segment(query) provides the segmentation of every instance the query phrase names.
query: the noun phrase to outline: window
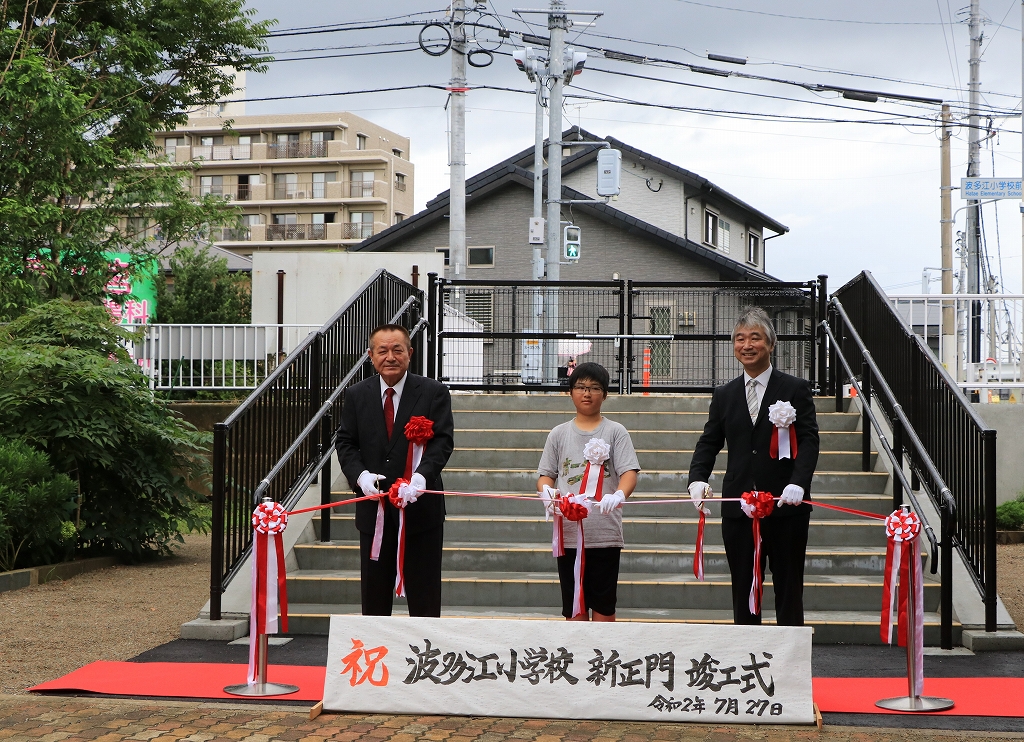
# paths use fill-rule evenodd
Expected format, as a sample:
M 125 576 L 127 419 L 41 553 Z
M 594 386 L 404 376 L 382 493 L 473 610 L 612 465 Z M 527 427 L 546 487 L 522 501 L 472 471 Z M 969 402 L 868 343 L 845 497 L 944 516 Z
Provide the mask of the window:
M 220 196 L 224 194 L 223 185 L 223 176 L 219 175 L 215 176 L 200 176 L 200 195 L 203 196 L 213 195 Z
M 357 134 L 356 139 L 356 150 L 366 150 L 368 137 L 363 134 Z
M 403 156 L 403 151 L 399 149 L 393 149 L 392 151 L 394 156 L 400 158 L 404 157 Z
M 238 140 L 238 145 L 251 145 L 253 139 L 251 135 L 239 135 Z
M 443 254 L 443 263 L 446 268 L 450 265 L 450 248 L 439 248 L 441 247 L 435 249 L 435 251 Z
M 353 223 L 367 223 L 372 224 L 374 220 L 374 212 L 350 212 L 350 221 Z
M 274 213 L 272 217 L 274 225 L 280 225 L 297 224 L 297 214 L 293 213 Z
M 394 223 L 397 224 L 401 222 L 406 218 L 405 214 L 398 212 L 394 213 Z
M 494 247 L 468 247 L 468 267 L 492 267 L 494 264 Z
M 127 230 L 129 234 L 135 237 L 144 237 L 147 230 L 148 224 L 148 219 L 145 217 L 129 217 L 127 220 Z
M 374 171 L 350 171 L 350 186 L 349 197 L 355 198 L 374 197 L 374 183 L 375 175 Z
M 483 332 L 490 332 L 493 327 L 493 297 L 491 293 L 471 293 L 467 292 L 465 298 L 465 307 L 466 315 L 480 323 L 483 327 Z
M 406 191 L 406 178 L 405 174 L 399 173 L 395 173 L 395 189 L 399 191 Z
M 325 183 L 330 182 L 335 182 L 337 176 L 337 172 L 314 172 L 312 175 L 312 197 L 319 199 L 325 198 L 325 191 L 326 193 Z
M 760 256 L 760 240 L 759 236 L 751 232 L 748 232 L 747 239 L 747 262 L 753 265 L 758 265 Z
M 299 133 L 280 133 L 276 135 L 276 143 L 284 145 L 292 143 L 298 143 L 299 139 Z
M 264 222 L 261 214 L 246 214 L 242 216 L 242 222 L 246 227 L 250 227 L 256 225 L 260 225 Z
M 730 223 L 719 217 L 719 235 L 718 248 L 728 255 L 730 252 L 730 237 L 731 227 Z
M 185 146 L 186 142 L 184 137 L 179 137 L 175 138 L 164 138 L 164 150 L 168 159 L 175 159 L 176 155 L 176 148 L 179 146 Z
M 333 211 L 326 213 L 312 213 L 312 224 L 334 224 L 336 215 Z
M 314 131 L 310 133 L 312 142 L 322 142 L 333 141 L 334 137 L 334 131 Z
M 718 215 L 711 211 L 706 209 L 704 213 L 704 243 L 713 246 L 717 247 L 718 243 L 719 229 L 719 219 Z
M 204 136 L 200 138 L 200 146 L 206 146 L 223 145 L 224 141 L 224 136 Z
M 287 199 L 292 199 L 300 197 L 299 192 L 296 173 L 276 173 L 274 176 L 274 199 L 278 200 Z

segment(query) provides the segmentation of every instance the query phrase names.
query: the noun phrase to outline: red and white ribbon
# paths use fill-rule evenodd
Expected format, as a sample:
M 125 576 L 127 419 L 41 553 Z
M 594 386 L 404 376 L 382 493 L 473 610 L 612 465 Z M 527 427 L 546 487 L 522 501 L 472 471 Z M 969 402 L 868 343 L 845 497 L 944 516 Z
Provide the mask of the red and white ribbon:
M 701 503 L 697 508 L 699 512 L 699 517 L 696 542 L 693 563 L 693 572 L 695 577 L 700 581 L 705 581 L 704 560 L 704 536 L 706 517 L 711 511 Z M 712 494 L 710 486 L 705 485 L 703 498 L 706 499 L 710 498 Z
M 585 542 L 583 521 L 589 514 L 589 507 L 587 502 L 581 495 L 572 497 L 563 497 L 558 500 L 559 509 L 564 518 L 577 523 L 577 537 L 576 554 L 574 564 L 574 584 L 572 618 L 585 614 L 587 610 L 585 603 L 583 584 L 585 569 Z
M 415 416 L 410 418 L 403 431 L 408 442 L 406 466 L 404 479 L 397 480 L 388 495 L 393 505 L 399 509 L 399 523 L 397 545 L 395 595 L 401 597 L 406 597 L 404 574 L 405 542 L 406 531 L 405 522 L 405 508 L 407 501 L 403 495 L 403 487 L 409 487 L 409 481 L 420 465 L 427 442 L 434 437 L 432 421 L 423 416 Z
M 279 502 L 263 502 L 255 509 L 252 516 L 252 524 L 255 532 L 252 571 L 252 594 L 250 614 L 248 684 L 256 684 L 256 656 L 258 640 L 261 635 L 279 633 L 278 615 L 280 610 L 280 629 L 288 632 L 287 613 L 286 573 L 282 535 L 287 525 L 288 514 Z M 273 552 L 277 558 L 270 557 Z
M 751 590 L 748 599 L 748 609 L 752 615 L 760 615 L 763 590 L 763 574 L 761 568 L 762 540 L 760 529 L 760 523 L 761 519 L 770 515 L 774 508 L 774 498 L 770 492 L 760 491 L 752 491 L 742 493 L 742 502 L 747 506 L 744 510 L 752 520 L 752 533 L 754 546 L 753 565 L 753 576 Z
M 924 674 L 923 661 L 924 625 L 923 616 L 923 572 L 920 556 L 920 534 L 922 526 L 919 516 L 911 511 L 896 510 L 886 518 L 887 551 L 884 579 L 880 632 L 882 641 L 891 645 L 893 616 L 896 612 L 898 629 L 897 636 L 898 646 L 907 646 L 908 621 L 913 620 L 915 625 L 913 655 L 916 684 L 914 695 L 922 695 Z M 910 569 L 914 570 L 915 595 L 909 599 Z M 897 581 L 899 585 L 897 598 Z
M 796 413 L 795 409 L 790 402 L 780 400 L 769 406 L 769 420 L 774 426 L 772 433 L 770 445 L 770 456 L 775 459 L 796 458 L 797 454 L 797 444 L 795 427 Z
M 610 445 L 602 439 L 594 437 L 589 440 L 583 449 L 583 454 L 587 462 L 580 484 L 580 496 L 599 502 L 603 499 L 603 492 L 604 463 L 610 458 Z

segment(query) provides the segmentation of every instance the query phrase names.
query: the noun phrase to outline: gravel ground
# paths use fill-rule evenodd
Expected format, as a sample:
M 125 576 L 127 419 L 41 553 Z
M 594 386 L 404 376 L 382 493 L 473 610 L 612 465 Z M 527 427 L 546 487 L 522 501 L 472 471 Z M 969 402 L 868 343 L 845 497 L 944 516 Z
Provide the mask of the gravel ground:
M 0 594 L 0 694 L 24 693 L 25 688 L 63 675 L 96 660 L 126 660 L 144 651 L 178 638 L 180 625 L 194 618 L 208 597 L 209 581 L 210 536 L 188 535 L 174 558 L 147 564 L 115 567 L 88 573 L 69 579 Z
M 997 545 L 997 570 L 998 592 L 1019 630 L 1024 631 L 1024 544 Z

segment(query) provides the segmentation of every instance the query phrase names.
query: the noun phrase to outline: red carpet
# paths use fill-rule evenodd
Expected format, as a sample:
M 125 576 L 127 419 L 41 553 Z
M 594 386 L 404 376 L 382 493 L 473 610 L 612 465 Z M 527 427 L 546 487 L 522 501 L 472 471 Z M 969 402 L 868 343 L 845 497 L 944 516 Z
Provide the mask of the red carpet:
M 935 715 L 1010 717 L 1024 717 L 1024 678 L 996 677 L 992 678 L 925 678 L 924 695 L 948 698 L 955 702 L 954 708 Z M 875 702 L 884 698 L 907 695 L 908 686 L 906 678 L 813 678 L 814 699 L 822 712 L 892 714 L 900 714 L 875 707 Z
M 30 691 L 80 691 L 129 696 L 219 699 L 239 699 L 223 692 L 223 686 L 244 682 L 247 668 L 239 664 L 187 663 L 144 663 L 99 661 L 92 663 L 63 677 L 32 687 Z M 954 699 L 955 708 L 940 714 L 963 716 L 1024 717 L 1024 678 L 926 678 L 924 694 Z M 814 698 L 822 712 L 851 713 L 894 713 L 877 708 L 874 704 L 878 699 L 906 694 L 907 684 L 903 678 L 814 678 Z M 300 689 L 296 694 L 273 697 L 284 700 L 319 701 L 322 697 L 325 667 L 270 665 L 269 681 L 298 685 Z
M 246 680 L 247 666 L 239 664 L 190 663 L 146 663 L 97 661 L 85 666 L 60 678 L 34 686 L 29 691 L 85 691 L 112 695 L 220 699 L 241 699 L 223 692 L 223 686 L 242 683 Z M 293 666 L 271 665 L 268 670 L 268 681 L 296 685 L 301 689 L 291 695 L 267 697 L 282 700 L 320 701 L 323 696 L 325 668 L 313 666 Z

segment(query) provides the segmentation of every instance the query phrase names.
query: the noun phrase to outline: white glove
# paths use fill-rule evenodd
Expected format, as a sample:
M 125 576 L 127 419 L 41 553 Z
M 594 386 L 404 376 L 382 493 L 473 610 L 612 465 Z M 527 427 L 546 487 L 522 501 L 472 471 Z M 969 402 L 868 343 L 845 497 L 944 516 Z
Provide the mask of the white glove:
M 377 486 L 377 482 L 386 478 L 384 475 L 374 474 L 365 469 L 357 479 L 357 484 L 365 496 L 379 496 L 380 492 Z
M 545 521 L 547 521 L 553 516 L 555 506 L 554 501 L 558 496 L 558 490 L 548 485 L 544 485 L 541 491 L 537 493 L 544 505 L 545 509 Z
M 408 484 L 404 484 L 399 487 L 399 495 L 403 501 L 403 505 L 406 506 L 417 501 L 418 497 L 422 494 L 426 487 L 425 478 L 417 472 L 413 474 Z
M 620 507 L 626 498 L 625 494 L 620 490 L 618 490 L 613 493 L 604 495 L 600 501 L 595 503 L 597 510 L 603 514 L 609 514 L 615 509 Z
M 710 514 L 710 510 L 702 505 L 705 497 L 711 495 L 710 486 L 705 482 L 692 482 L 688 487 L 688 491 L 692 502 L 697 510 L 702 511 L 706 514 Z
M 784 489 L 779 501 L 778 505 L 798 505 L 803 501 L 804 493 L 804 489 L 798 485 L 792 484 L 788 484 Z
M 752 519 L 754 516 L 754 512 L 755 510 L 754 505 L 748 503 L 744 500 L 741 499 L 739 503 L 742 510 L 747 517 Z

